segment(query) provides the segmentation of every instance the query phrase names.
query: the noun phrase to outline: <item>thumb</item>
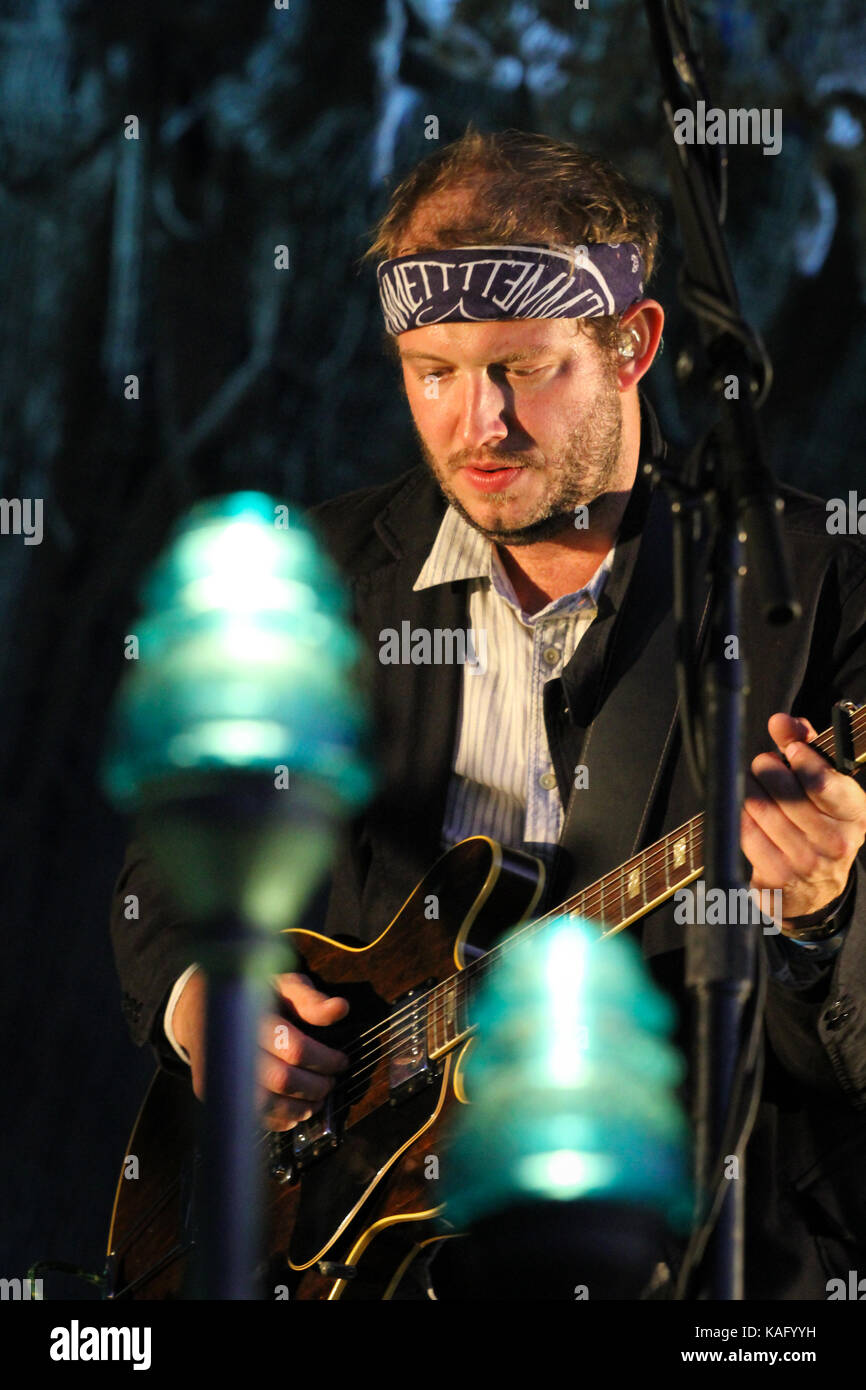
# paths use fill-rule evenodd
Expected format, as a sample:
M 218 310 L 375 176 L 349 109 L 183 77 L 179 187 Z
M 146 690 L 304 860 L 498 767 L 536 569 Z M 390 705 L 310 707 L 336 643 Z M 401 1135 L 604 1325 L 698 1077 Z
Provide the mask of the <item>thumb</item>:
M 274 976 L 273 983 L 279 995 L 289 1004 L 300 1019 L 313 1025 L 327 1026 L 345 1017 L 349 1010 L 348 1001 L 338 996 L 330 996 L 317 989 L 307 976 L 292 972 Z
M 768 723 L 769 732 L 780 752 L 784 754 L 785 750 L 790 743 L 795 741 L 810 742 L 818 737 L 817 731 L 807 719 L 782 713 L 772 715 Z

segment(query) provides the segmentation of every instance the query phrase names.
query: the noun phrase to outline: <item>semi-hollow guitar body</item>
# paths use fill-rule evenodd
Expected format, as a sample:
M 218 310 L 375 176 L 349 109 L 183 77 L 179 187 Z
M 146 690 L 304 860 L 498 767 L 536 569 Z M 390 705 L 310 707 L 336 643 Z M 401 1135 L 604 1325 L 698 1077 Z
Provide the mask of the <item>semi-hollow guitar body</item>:
M 542 892 L 544 871 L 540 861 L 475 836 L 453 847 L 430 870 L 380 937 L 368 946 L 344 944 L 307 931 L 290 931 L 295 949 L 319 989 L 348 999 L 350 1010 L 343 1023 L 311 1034 L 346 1052 L 351 1062 L 320 1113 L 288 1133 L 260 1138 L 265 1169 L 268 1261 L 264 1279 L 266 1295 L 296 1299 L 391 1298 L 417 1249 L 450 1234 L 437 1197 L 438 1180 L 425 1177 L 425 1159 L 444 1152 L 450 1112 L 462 1101 L 461 1062 L 471 1039 L 462 974 L 505 928 L 530 916 Z M 151 1084 L 126 1151 L 137 1158 L 137 1178 L 120 1177 L 109 1239 L 110 1297 L 146 1299 L 180 1298 L 194 1238 L 197 1103 L 188 1080 L 159 1069 Z

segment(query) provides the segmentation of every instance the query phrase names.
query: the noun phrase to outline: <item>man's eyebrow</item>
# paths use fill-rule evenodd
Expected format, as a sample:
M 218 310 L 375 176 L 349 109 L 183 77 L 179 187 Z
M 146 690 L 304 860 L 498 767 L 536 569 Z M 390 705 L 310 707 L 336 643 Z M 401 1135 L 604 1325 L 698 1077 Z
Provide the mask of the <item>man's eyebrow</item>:
M 522 362 L 545 354 L 552 350 L 547 344 L 537 347 L 506 353 L 491 360 L 491 364 L 498 364 Z M 422 360 L 436 362 L 448 363 L 451 359 L 446 359 L 432 353 L 419 350 L 408 350 L 399 352 L 402 360 Z

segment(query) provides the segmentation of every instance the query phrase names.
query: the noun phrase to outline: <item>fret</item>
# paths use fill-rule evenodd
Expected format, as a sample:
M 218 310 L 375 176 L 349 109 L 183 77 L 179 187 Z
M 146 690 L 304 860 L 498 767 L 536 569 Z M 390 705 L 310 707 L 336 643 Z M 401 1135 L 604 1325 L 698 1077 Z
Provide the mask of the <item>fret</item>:
M 453 1044 L 457 1034 L 455 1004 L 458 977 L 453 977 L 448 983 L 442 998 L 440 1008 L 442 1023 L 442 1043 L 446 1048 Z
M 665 840 L 662 840 L 644 852 L 644 889 L 642 906 L 646 908 L 664 894 L 667 884 L 667 857 Z
M 457 992 L 457 1007 L 456 1014 L 457 1018 L 458 1036 L 463 1034 L 469 1029 L 469 994 L 467 982 L 461 977 L 458 983 Z
M 457 1035 L 456 1014 L 457 979 L 453 978 L 446 985 L 442 1011 L 443 1023 L 443 1044 L 447 1045 L 453 1042 Z
M 436 1057 L 453 1047 L 457 1040 L 470 1031 L 471 1025 L 469 1015 L 470 997 L 470 987 L 481 962 L 475 962 L 475 966 L 470 976 L 463 972 L 443 982 L 431 991 L 426 1005 L 428 1056 Z M 499 948 L 494 948 L 495 954 Z
M 605 877 L 598 881 L 599 899 L 599 905 L 597 913 L 597 920 L 603 929 L 606 925 L 604 911 L 604 903 Z
M 428 1055 L 435 1055 L 438 1051 L 440 1045 L 439 1028 L 439 1008 L 440 988 L 433 988 L 427 1003 L 427 1025 Z
M 434 1051 L 438 1051 L 447 1045 L 447 1030 L 445 1014 L 448 988 L 451 982 L 447 981 L 442 985 L 436 987 L 432 992 L 430 1005 L 433 1011 L 435 1032 L 434 1033 Z
M 661 847 L 664 870 L 664 886 L 667 891 L 671 886 L 670 879 L 670 865 L 669 861 L 670 845 L 670 836 L 665 836 L 661 842 Z

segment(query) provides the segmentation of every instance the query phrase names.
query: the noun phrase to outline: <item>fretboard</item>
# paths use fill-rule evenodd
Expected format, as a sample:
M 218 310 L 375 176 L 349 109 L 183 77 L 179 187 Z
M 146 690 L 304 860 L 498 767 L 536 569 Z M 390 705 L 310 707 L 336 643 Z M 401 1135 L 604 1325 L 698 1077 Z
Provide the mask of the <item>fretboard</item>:
M 432 988 L 427 998 L 429 1055 L 433 1058 L 447 1053 L 473 1031 L 470 1019 L 471 1002 L 478 984 L 490 966 L 517 941 L 541 930 L 553 920 L 568 917 L 580 918 L 598 925 L 600 937 L 607 937 L 623 930 L 697 878 L 704 868 L 704 814 L 698 814 L 549 912 L 511 932 L 506 940 L 457 974 Z M 866 705 L 853 713 L 851 725 L 853 756 L 860 771 L 866 760 Z M 812 744 L 831 757 L 834 750 L 834 735 L 832 727 L 820 735 Z

